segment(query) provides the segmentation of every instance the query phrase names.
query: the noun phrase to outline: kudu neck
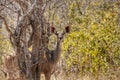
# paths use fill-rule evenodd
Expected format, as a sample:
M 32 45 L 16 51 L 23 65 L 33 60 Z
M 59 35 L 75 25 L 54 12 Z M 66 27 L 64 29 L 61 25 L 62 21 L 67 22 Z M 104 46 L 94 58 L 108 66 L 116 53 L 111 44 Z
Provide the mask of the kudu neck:
M 55 48 L 54 59 L 54 63 L 57 63 L 59 60 L 61 53 L 62 41 L 61 40 L 57 40 L 56 49 Z

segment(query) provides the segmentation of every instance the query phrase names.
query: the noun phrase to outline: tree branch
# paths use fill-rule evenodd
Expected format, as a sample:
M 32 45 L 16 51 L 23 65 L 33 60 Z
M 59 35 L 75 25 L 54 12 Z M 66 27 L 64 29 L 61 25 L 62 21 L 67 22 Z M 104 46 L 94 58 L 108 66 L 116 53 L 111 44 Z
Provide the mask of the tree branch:
M 0 19 L 2 19 L 6 28 L 6 29 L 10 35 L 12 35 L 12 31 L 10 30 L 8 25 L 7 22 L 4 17 L 0 16 Z
M 12 1 L 6 4 L 2 4 L 2 2 L 0 5 L 3 6 L 0 10 L 0 13 L 3 9 L 4 11 L 4 8 L 9 8 L 7 6 L 11 4 L 12 3 L 14 2 Z

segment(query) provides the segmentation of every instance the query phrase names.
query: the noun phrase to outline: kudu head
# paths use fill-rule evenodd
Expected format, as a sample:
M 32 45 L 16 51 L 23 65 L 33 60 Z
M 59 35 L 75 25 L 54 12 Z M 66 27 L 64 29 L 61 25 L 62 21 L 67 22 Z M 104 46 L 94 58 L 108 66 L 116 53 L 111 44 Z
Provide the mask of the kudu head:
M 61 41 L 65 38 L 64 37 L 65 34 L 70 32 L 70 28 L 71 27 L 67 26 L 64 28 L 66 29 L 61 32 L 57 32 L 55 28 L 53 27 L 51 27 L 52 34 L 53 32 L 57 37 L 57 41 Z

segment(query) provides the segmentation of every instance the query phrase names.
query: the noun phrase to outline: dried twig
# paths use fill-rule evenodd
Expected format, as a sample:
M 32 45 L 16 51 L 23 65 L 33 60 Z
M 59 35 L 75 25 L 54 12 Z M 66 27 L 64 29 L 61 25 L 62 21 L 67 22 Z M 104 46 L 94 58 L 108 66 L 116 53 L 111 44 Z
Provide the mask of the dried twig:
M 0 16 L 0 19 L 2 19 L 5 25 L 6 29 L 9 33 L 11 36 L 12 32 L 9 28 L 11 26 L 8 26 L 7 22 L 4 17 Z

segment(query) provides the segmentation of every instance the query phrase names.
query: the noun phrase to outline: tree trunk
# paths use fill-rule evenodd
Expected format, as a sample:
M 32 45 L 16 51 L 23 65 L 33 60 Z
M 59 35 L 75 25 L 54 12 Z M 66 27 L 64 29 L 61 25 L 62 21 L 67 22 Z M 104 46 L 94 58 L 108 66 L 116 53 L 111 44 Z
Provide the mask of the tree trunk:
M 4 6 L 6 6 L 11 7 L 7 9 L 10 9 L 17 12 L 16 13 L 15 15 L 11 14 L 9 16 L 11 19 L 11 15 L 16 17 L 12 17 L 15 22 L 16 25 L 11 27 L 12 26 L 8 26 L 9 20 L 7 22 L 7 19 L 8 15 L 4 15 L 6 19 L 4 19 L 1 15 L 0 18 L 4 21 L 5 25 L 10 37 L 10 42 L 11 42 L 16 54 L 17 63 L 19 74 L 19 79 L 22 80 L 40 80 L 40 72 L 41 74 L 40 66 L 44 61 L 43 62 L 43 57 L 48 49 L 48 45 L 50 33 L 50 26 L 48 22 L 46 20 L 44 14 L 46 6 L 49 3 L 50 6 L 51 2 L 42 0 L 30 0 L 26 1 L 18 0 L 8 0 L 7 3 L 8 4 Z M 30 52 L 29 48 L 32 47 L 32 49 Z M 3 12 L 6 12 L 7 14 L 7 10 Z M 1 4 L 3 4 L 2 2 Z M 18 13 L 17 11 L 18 9 Z M 8 11 L 9 13 L 9 10 Z M 18 19 L 15 19 L 16 18 Z

